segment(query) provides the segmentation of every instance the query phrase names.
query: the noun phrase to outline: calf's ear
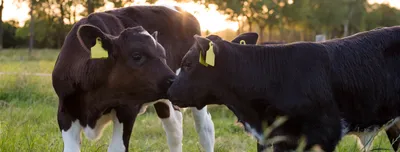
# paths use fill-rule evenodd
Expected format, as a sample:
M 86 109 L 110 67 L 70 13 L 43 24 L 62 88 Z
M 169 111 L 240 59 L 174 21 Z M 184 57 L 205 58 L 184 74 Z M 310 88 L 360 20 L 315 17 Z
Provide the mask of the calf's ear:
M 197 35 L 194 35 L 195 40 L 198 47 L 200 47 L 201 51 L 202 51 L 206 52 L 209 48 L 211 42 L 212 44 L 212 41 L 206 38 L 200 36 L 196 34 Z
M 80 26 L 77 32 L 77 36 L 81 45 L 85 48 L 84 49 L 90 53 L 91 53 L 91 48 L 96 45 L 100 45 L 101 43 L 101 47 L 105 50 L 110 54 L 112 53 L 112 44 L 110 36 L 109 36 L 101 31 L 99 28 L 92 25 L 86 24 Z
M 206 37 L 208 39 L 214 42 L 217 41 L 224 40 L 222 38 L 217 35 L 210 35 Z
M 258 34 L 254 32 L 246 32 L 248 33 L 243 33 L 239 35 L 230 42 L 235 43 L 240 43 L 241 40 L 244 40 L 246 44 L 256 44 L 258 39 Z
M 214 45 L 214 43 L 210 40 L 206 38 L 202 37 L 198 35 L 196 35 L 194 36 L 196 43 L 196 44 L 199 48 L 200 55 L 199 60 L 200 63 L 206 66 L 210 65 L 213 66 L 215 65 L 215 55 L 218 54 L 218 50 L 217 49 Z
M 158 31 L 155 31 L 151 34 L 152 36 L 156 41 L 157 43 L 158 41 Z

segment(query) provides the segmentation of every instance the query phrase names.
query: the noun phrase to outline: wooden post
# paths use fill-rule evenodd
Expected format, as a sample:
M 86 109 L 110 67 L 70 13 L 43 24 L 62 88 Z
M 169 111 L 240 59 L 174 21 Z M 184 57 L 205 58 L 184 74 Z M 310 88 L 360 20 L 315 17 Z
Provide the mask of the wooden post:
M 326 40 L 326 36 L 322 34 L 318 35 L 316 35 L 316 42 L 322 42 Z
M 0 50 L 4 49 L 3 48 L 4 43 L 3 39 L 4 31 L 3 20 L 2 16 L 4 7 L 4 0 L 1 0 L 0 7 Z
M 30 57 L 33 48 L 34 38 L 34 18 L 33 14 L 34 6 L 33 8 L 34 4 L 34 0 L 31 0 L 30 13 L 31 18 L 29 32 L 30 30 L 29 34 L 30 38 L 29 39 L 29 55 Z

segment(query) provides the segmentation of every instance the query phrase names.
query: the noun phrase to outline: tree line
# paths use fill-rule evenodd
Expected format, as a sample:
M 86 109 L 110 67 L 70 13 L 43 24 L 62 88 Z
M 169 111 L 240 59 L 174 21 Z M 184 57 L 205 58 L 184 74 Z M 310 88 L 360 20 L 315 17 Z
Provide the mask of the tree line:
M 229 16 L 229 20 L 238 22 L 239 28 L 236 32 L 227 30 L 217 33 L 223 35 L 233 35 L 244 32 L 252 31 L 260 33 L 260 42 L 269 41 L 282 41 L 286 42 L 301 41 L 313 41 L 316 34 L 324 34 L 328 39 L 344 37 L 358 32 L 370 30 L 378 27 L 400 25 L 400 10 L 385 4 L 371 4 L 366 0 L 261 0 L 193 0 L 208 7 L 213 4 L 218 6 L 218 11 Z M 29 0 L 31 19 L 25 22 L 24 26 L 18 28 L 18 22 L 14 21 L 3 22 L 1 17 L 3 12 L 4 4 L 4 0 L 0 0 L 0 48 L 30 47 L 41 48 L 60 48 L 66 35 L 80 16 L 86 16 L 106 4 L 104 0 Z M 129 0 L 107 0 L 113 3 L 116 8 L 122 7 L 132 2 Z M 13 0 L 15 4 L 19 4 L 25 0 Z M 150 3 L 154 3 L 158 0 L 146 0 Z M 185 2 L 189 0 L 176 0 L 179 2 Z M 84 9 L 84 11 L 78 12 L 79 9 Z

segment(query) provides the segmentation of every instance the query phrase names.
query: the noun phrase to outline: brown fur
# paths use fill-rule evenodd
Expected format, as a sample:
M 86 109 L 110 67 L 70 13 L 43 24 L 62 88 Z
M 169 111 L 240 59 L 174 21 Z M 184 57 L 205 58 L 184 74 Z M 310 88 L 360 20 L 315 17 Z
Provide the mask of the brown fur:
M 67 36 L 57 60 L 52 76 L 53 87 L 59 98 L 58 121 L 61 130 L 68 130 L 74 120 L 78 119 L 81 125 L 94 127 L 98 118 L 114 109 L 119 120 L 124 123 L 124 144 L 128 150 L 129 139 L 135 118 L 143 103 L 154 101 L 164 97 L 169 84 L 174 75 L 174 71 L 179 67 L 181 59 L 188 50 L 193 42 L 193 35 L 200 33 L 199 23 L 192 15 L 186 12 L 178 12 L 162 6 L 135 6 L 103 12 L 94 13 L 76 23 Z M 90 47 L 95 44 L 95 40 L 98 36 L 102 38 L 103 47 L 109 52 L 109 59 L 90 59 Z M 148 56 L 144 64 L 139 66 L 132 62 L 132 54 L 138 49 Z M 149 37 L 132 36 L 142 29 L 136 26 L 141 26 L 150 33 L 158 32 L 155 37 L 159 44 L 154 45 Z M 169 117 L 168 107 L 157 103 L 156 109 L 160 118 Z

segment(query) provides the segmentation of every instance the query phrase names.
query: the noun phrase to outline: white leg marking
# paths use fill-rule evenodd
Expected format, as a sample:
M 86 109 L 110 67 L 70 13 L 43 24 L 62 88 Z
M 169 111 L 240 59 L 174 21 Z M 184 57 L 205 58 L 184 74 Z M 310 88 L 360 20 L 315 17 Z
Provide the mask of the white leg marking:
M 169 106 L 170 116 L 171 117 L 167 118 L 161 119 L 163 126 L 164 129 L 166 133 L 168 145 L 170 150 L 170 152 L 182 152 L 182 140 L 183 136 L 182 121 L 183 120 L 182 113 L 173 109 L 172 103 L 168 100 L 161 100 L 159 101 L 163 102 Z
M 193 118 L 194 116 L 195 126 L 195 127 L 200 139 L 200 143 L 205 150 L 207 152 L 213 152 L 214 150 L 215 136 L 214 129 L 214 125 L 211 116 L 207 111 L 207 107 L 206 105 L 203 109 L 199 110 L 196 108 L 191 107 Z
M 84 132 L 86 136 L 89 140 L 93 140 L 95 141 L 99 139 L 102 135 L 103 130 L 109 123 L 111 119 L 111 113 L 107 114 L 102 116 L 98 119 L 94 128 L 91 128 L 88 124 L 85 128 L 84 126 Z
M 150 105 L 154 105 L 153 104 L 158 102 L 159 100 L 156 101 L 143 104 L 138 114 L 139 115 L 143 114 L 144 112 L 145 114 L 145 110 L 146 111 L 148 106 Z
M 139 115 L 140 115 L 146 112 L 148 105 L 146 104 L 147 105 L 142 105 L 142 106 L 138 114 Z
M 125 146 L 123 142 L 123 123 L 120 123 L 116 115 L 114 110 L 111 111 L 111 112 L 113 123 L 113 133 L 111 141 L 111 143 L 108 148 L 108 152 L 125 152 L 126 147 Z
M 64 144 L 64 152 L 80 152 L 81 133 L 81 127 L 79 121 L 80 120 L 74 120 L 76 121 L 72 122 L 71 127 L 66 131 L 62 130 L 62 136 Z

